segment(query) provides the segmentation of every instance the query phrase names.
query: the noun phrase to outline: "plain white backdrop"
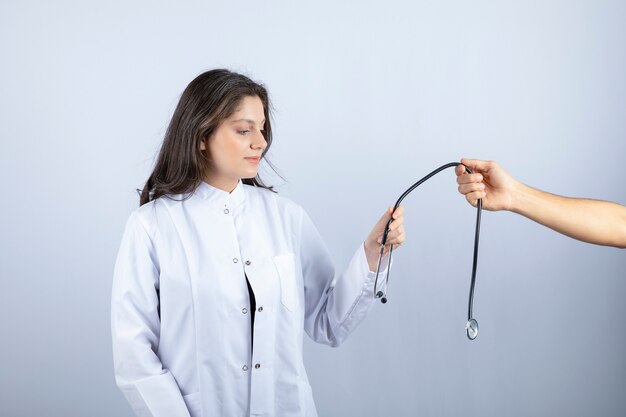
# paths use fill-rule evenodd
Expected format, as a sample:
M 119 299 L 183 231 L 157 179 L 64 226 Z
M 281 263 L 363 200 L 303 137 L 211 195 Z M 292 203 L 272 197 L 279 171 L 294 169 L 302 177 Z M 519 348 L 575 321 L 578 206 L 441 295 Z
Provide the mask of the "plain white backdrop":
M 0 172 L 3 178 L 0 218 L 0 414 L 8 417 L 46 415 L 81 416 L 131 416 L 130 409 L 114 383 L 111 352 L 109 308 L 113 266 L 124 224 L 148 175 L 180 93 L 198 73 L 222 66 L 245 74 L 267 86 L 274 104 L 275 141 L 269 156 L 287 181 L 281 180 L 262 164 L 262 179 L 306 208 L 333 254 L 338 271 L 346 266 L 353 249 L 406 188 L 437 166 L 466 157 L 497 160 L 522 182 L 556 193 L 626 203 L 626 4 L 622 1 L 510 1 L 260 2 L 244 1 L 214 2 L 198 1 L 77 2 L 3 1 L 0 7 Z M 452 170 L 430 180 L 404 200 L 407 241 L 395 252 L 387 306 L 378 305 L 345 344 L 335 349 L 307 342 L 304 356 L 320 416 L 621 416 L 626 414 L 626 251 L 576 242 L 510 213 L 484 213 L 474 311 L 482 329 L 477 341 L 469 342 L 464 333 L 471 264 L 475 212 L 457 192 Z

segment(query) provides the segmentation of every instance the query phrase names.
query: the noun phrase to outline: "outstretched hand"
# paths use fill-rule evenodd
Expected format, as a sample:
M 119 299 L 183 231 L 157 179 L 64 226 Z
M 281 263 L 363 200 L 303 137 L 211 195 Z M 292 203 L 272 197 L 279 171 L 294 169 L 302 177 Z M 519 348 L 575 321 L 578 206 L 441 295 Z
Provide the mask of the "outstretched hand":
M 472 206 L 476 207 L 478 199 L 482 199 L 482 207 L 488 211 L 511 210 L 515 189 L 518 183 L 510 174 L 495 161 L 488 161 L 472 159 L 461 159 L 461 163 L 472 169 L 474 173 L 470 174 L 466 173 L 465 167 L 460 165 L 455 168 L 455 172 L 457 176 L 458 190 Z

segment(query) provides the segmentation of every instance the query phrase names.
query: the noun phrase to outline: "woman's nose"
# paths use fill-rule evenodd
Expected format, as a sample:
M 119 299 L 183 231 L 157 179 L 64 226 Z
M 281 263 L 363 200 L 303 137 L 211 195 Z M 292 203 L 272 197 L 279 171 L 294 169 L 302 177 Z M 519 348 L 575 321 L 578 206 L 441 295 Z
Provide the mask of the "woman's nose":
M 267 143 L 264 136 L 262 132 L 258 131 L 257 131 L 253 145 L 256 148 L 266 149 Z

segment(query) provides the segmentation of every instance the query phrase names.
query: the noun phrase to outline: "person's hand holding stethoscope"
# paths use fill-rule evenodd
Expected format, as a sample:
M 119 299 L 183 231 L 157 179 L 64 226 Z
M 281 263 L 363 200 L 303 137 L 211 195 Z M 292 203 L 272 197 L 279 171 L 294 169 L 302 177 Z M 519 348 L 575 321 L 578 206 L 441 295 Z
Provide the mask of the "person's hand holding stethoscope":
M 386 212 L 376 224 L 365 241 L 365 250 L 370 271 L 375 271 L 377 266 L 379 251 L 386 225 L 392 217 L 393 219 L 389 225 L 389 230 L 383 254 L 384 257 L 389 251 L 390 245 L 394 245 L 394 250 L 401 246 L 405 240 L 406 236 L 403 224 L 404 220 L 404 206 L 399 206 L 392 215 L 392 207 L 388 207 Z

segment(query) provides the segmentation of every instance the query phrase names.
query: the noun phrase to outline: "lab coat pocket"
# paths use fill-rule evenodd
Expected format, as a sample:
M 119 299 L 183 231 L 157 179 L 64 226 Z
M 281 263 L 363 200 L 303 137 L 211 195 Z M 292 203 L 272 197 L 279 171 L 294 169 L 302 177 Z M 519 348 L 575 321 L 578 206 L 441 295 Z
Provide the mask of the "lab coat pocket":
M 298 290 L 294 253 L 286 253 L 272 257 L 278 273 L 280 281 L 280 294 L 281 302 L 286 309 L 293 312 L 298 308 Z
M 183 396 L 186 405 L 191 417 L 201 417 L 202 413 L 201 414 L 200 397 L 199 391 L 194 393 Z

